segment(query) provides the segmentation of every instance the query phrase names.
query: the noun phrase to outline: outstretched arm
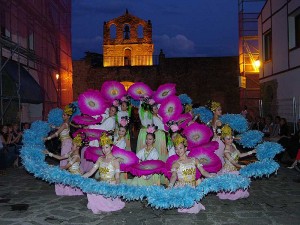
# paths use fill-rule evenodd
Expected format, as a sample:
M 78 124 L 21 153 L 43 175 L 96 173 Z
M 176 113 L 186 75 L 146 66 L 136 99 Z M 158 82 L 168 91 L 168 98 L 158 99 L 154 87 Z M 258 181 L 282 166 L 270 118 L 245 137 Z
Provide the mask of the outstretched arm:
M 91 170 L 83 175 L 83 177 L 86 177 L 87 178 L 93 175 L 97 170 L 99 168 L 100 158 L 99 158 L 92 168 L 91 169 Z
M 216 174 L 212 174 L 208 172 L 204 169 L 202 164 L 200 163 L 198 159 L 195 160 L 196 165 L 200 172 L 203 176 L 208 178 L 216 176 L 214 175 Z
M 68 158 L 68 155 L 67 154 L 62 156 L 58 155 L 52 153 L 47 150 L 45 150 L 42 152 L 50 157 L 57 158 L 55 159 L 62 160 Z

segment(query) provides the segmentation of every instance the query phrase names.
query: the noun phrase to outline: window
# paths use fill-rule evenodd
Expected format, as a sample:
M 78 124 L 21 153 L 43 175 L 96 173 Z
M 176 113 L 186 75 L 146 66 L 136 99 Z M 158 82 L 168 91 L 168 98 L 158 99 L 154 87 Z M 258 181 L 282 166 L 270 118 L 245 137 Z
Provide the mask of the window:
M 130 29 L 129 25 L 125 25 L 124 28 L 124 39 L 130 39 Z
M 263 45 L 264 61 L 268 61 L 272 59 L 272 35 L 271 31 L 268 31 L 268 32 L 264 34 L 263 39 Z
M 113 23 L 110 27 L 110 39 L 116 39 L 116 31 L 117 31 L 115 23 L 114 25 Z
M 300 9 L 297 9 L 296 11 L 291 14 L 288 18 L 289 30 L 289 49 L 298 48 L 300 47 Z
M 32 32 L 31 31 L 28 37 L 28 49 L 30 50 L 34 50 L 34 33 Z

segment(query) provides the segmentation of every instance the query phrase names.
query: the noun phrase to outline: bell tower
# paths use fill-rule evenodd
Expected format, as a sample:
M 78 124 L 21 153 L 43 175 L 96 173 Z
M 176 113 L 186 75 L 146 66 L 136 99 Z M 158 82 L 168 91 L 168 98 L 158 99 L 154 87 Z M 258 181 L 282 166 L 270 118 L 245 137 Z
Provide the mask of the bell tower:
M 104 22 L 103 38 L 103 67 L 126 66 L 153 66 L 153 52 L 154 46 L 152 40 L 152 24 L 150 20 L 146 21 L 128 13 L 127 8 L 125 14 L 109 21 Z

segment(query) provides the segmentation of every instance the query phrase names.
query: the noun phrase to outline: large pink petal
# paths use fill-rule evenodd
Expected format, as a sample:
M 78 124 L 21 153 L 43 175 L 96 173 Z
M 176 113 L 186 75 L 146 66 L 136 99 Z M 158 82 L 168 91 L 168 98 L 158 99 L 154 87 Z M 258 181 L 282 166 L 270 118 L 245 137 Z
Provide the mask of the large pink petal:
M 146 96 L 151 97 L 153 93 L 153 92 L 149 86 L 142 82 L 138 82 L 136 83 L 135 83 L 129 87 L 128 91 L 127 91 L 129 96 L 136 100 L 141 100 L 139 99 Z
M 166 84 L 160 85 L 157 90 L 153 95 L 153 99 L 154 99 L 156 103 L 160 103 L 167 98 L 176 94 L 176 84 L 172 83 L 168 83 Z
M 163 173 L 164 167 L 165 169 L 165 164 L 163 161 L 159 160 L 147 160 L 133 165 L 129 167 L 129 172 L 132 174 L 136 176 L 141 176 L 146 175 Z
M 211 129 L 207 126 L 203 124 L 201 124 L 194 122 L 196 123 L 194 123 L 187 127 L 183 130 L 183 133 L 186 137 L 188 142 L 188 146 L 191 148 L 204 144 L 209 142 L 213 134 Z
M 105 81 L 102 86 L 101 89 L 101 95 L 107 100 L 111 102 L 112 101 L 116 99 L 121 99 L 125 94 L 126 96 L 126 91 L 124 85 L 119 82 L 115 81 Z
M 106 111 L 104 110 L 108 107 L 107 106 L 105 99 L 101 97 L 101 95 L 100 91 L 96 90 L 91 90 L 91 89 L 79 95 L 78 99 L 78 103 L 80 110 L 83 114 L 86 114 L 92 116 L 96 115 L 100 115 Z
M 165 123 L 176 118 L 181 114 L 182 110 L 183 109 L 179 98 L 177 97 L 179 96 L 170 96 L 162 102 L 158 112 L 161 117 L 163 118 L 163 120 Z

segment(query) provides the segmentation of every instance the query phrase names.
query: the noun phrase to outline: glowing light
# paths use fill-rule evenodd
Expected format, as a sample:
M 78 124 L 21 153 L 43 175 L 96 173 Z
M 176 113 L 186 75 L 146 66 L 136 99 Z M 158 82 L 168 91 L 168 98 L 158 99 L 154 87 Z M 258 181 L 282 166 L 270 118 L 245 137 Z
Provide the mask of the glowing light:
M 261 64 L 260 60 L 256 60 L 254 63 L 254 64 L 256 68 L 260 68 Z
M 57 72 L 56 76 L 56 80 L 58 80 L 60 76 Z

